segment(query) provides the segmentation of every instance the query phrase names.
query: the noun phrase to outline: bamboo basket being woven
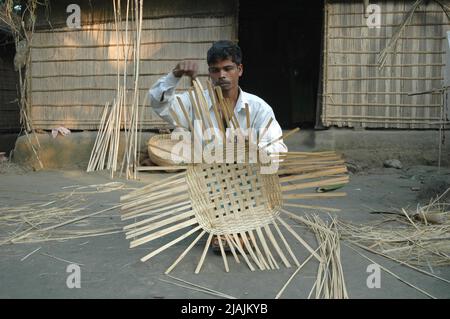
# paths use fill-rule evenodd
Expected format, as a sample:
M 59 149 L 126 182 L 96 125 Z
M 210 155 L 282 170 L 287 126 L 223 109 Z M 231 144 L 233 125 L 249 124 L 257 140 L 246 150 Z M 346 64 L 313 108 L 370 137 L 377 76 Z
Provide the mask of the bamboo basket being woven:
M 294 215 L 286 210 L 285 206 L 331 211 L 337 209 L 299 204 L 298 200 L 306 200 L 345 196 L 344 192 L 330 192 L 324 193 L 310 192 L 306 190 L 328 186 L 345 185 L 348 181 L 347 170 L 341 157 L 333 152 L 289 152 L 273 154 L 272 161 L 280 162 L 278 170 L 270 174 L 261 174 L 264 165 L 257 160 L 254 164 L 247 156 L 244 161 L 234 160 L 221 163 L 188 163 L 187 170 L 167 178 L 163 181 L 150 184 L 121 197 L 122 207 L 122 221 L 133 220 L 131 224 L 125 226 L 126 238 L 131 241 L 130 247 L 133 248 L 177 232 L 185 231 L 179 236 L 141 258 L 141 261 L 146 261 L 165 250 L 193 235 L 196 237 L 166 271 L 168 273 L 191 251 L 201 238 L 207 235 L 207 239 L 195 271 L 197 274 L 201 269 L 214 236 L 218 241 L 225 269 L 229 271 L 228 257 L 224 247 L 228 247 L 235 261 L 240 264 L 241 257 L 252 271 L 257 268 L 261 270 L 278 269 L 280 261 L 287 267 L 291 267 L 292 261 L 298 268 L 300 264 L 282 228 L 314 257 L 320 262 L 324 261 L 317 253 L 313 246 L 302 238 L 283 218 Z M 228 127 L 238 128 L 231 112 L 227 113 L 227 106 L 219 91 L 213 100 L 214 105 L 226 118 Z M 204 105 L 195 105 L 195 101 L 206 101 L 198 82 L 194 80 L 194 108 L 208 110 Z M 275 140 L 280 140 L 293 134 L 290 132 Z M 250 147 L 248 140 L 245 145 L 246 155 Z M 249 113 L 247 108 L 247 124 L 249 128 Z M 215 91 L 209 88 L 210 94 Z
M 279 214 L 282 206 L 282 195 L 278 175 L 274 174 L 270 175 L 260 173 L 260 164 L 227 164 L 216 164 L 190 165 L 186 173 L 186 180 L 190 199 L 195 217 L 201 227 L 209 233 L 215 235 L 223 235 L 243 232 L 266 226 L 274 221 Z

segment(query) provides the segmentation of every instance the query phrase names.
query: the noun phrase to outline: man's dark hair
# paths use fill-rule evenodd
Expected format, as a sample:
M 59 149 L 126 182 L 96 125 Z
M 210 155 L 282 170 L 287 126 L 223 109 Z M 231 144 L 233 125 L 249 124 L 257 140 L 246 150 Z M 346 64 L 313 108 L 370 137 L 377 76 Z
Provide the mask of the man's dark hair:
M 207 61 L 208 65 L 215 63 L 220 60 L 229 59 L 238 65 L 242 63 L 242 53 L 240 47 L 236 44 L 231 41 L 225 40 L 221 40 L 214 43 L 207 53 Z

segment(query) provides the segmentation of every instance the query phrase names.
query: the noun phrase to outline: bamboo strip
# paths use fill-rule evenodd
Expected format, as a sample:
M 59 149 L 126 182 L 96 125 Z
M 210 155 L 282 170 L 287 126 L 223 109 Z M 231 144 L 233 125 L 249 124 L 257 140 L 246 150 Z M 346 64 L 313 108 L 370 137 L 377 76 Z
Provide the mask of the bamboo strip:
M 231 245 L 234 245 L 238 251 L 243 257 L 245 261 L 249 267 L 251 271 L 255 271 L 255 269 L 251 263 L 242 247 L 239 242 L 235 242 L 234 239 L 235 239 L 234 234 L 229 234 L 229 242 L 233 244 Z
M 273 120 L 272 116 L 268 121 L 266 125 L 260 135 L 259 138 L 260 142 L 264 137 Z
M 272 269 L 276 268 L 279 269 L 279 266 L 272 254 L 262 232 L 261 228 L 256 228 L 256 231 L 262 245 L 264 251 Z
M 185 107 L 180 97 L 178 96 L 177 95 L 177 100 L 184 116 L 186 121 L 187 122 L 189 126 L 190 132 L 194 132 L 194 127 L 193 129 L 192 123 Z
M 220 236 L 221 235 L 217 235 L 218 239 L 218 241 L 220 249 L 224 264 L 225 270 L 227 272 L 229 272 L 228 262 L 227 261 L 225 252 L 223 247 L 222 240 Z
M 248 241 L 246 236 L 244 233 L 240 232 L 239 235 L 241 236 L 243 243 L 244 246 L 245 247 L 241 246 L 241 242 L 237 234 L 233 234 L 234 239 L 238 247 L 240 247 L 241 253 L 245 251 L 243 250 L 246 249 L 253 260 L 260 270 L 264 270 L 264 266 L 262 265 L 257 257 L 254 253 L 249 242 Z
M 289 253 L 291 257 L 294 261 L 297 267 L 301 265 L 300 264 L 297 259 L 291 248 L 288 243 L 281 231 L 275 221 L 274 220 L 273 224 L 278 234 Z
M 294 236 L 309 252 L 313 254 L 316 259 L 320 262 L 323 262 L 323 259 L 310 247 L 308 243 L 299 236 L 290 226 L 279 217 L 277 217 L 277 220 Z
M 283 286 L 280 290 L 275 297 L 275 299 L 279 299 L 284 291 L 292 280 L 303 267 L 303 266 L 307 264 L 310 259 L 315 255 L 311 254 L 310 254 L 308 258 L 306 258 L 304 262 L 298 267 L 297 267 L 296 271 L 292 274 L 288 280 Z M 315 251 L 317 254 L 317 252 L 321 247 L 320 245 Z
M 198 78 L 196 78 L 193 82 L 194 86 L 196 89 L 198 93 L 199 97 L 200 105 L 206 118 L 210 128 L 214 128 L 214 126 L 212 122 L 210 114 L 209 107 L 205 98 L 204 93 L 203 95 L 204 90 Z
M 370 248 L 360 244 L 354 241 L 350 241 L 352 244 L 358 246 L 358 247 L 366 250 L 375 254 L 377 254 L 394 261 L 400 263 L 400 264 L 415 270 L 419 272 L 427 275 L 440 280 L 447 283 L 450 283 L 450 280 L 440 277 L 432 273 L 426 271 L 422 269 L 416 267 L 409 264 L 404 261 L 399 260 L 393 257 L 383 253 Z
M 300 204 L 288 203 L 284 203 L 284 206 L 294 207 L 301 208 L 310 209 L 327 211 L 328 212 L 339 212 L 342 210 L 340 209 L 332 208 L 328 207 L 316 206 Z
M 120 198 L 121 201 L 125 201 L 141 195 L 146 194 L 148 190 L 153 190 L 159 186 L 160 188 L 164 188 L 175 180 L 179 178 L 184 178 L 186 174 L 187 173 L 184 172 L 165 178 L 163 182 L 159 181 L 154 181 L 156 182 L 147 185 L 138 190 L 122 196 Z
M 289 166 L 299 166 L 314 165 L 318 166 L 320 165 L 325 166 L 323 165 L 334 166 L 346 164 L 344 160 L 333 160 L 329 161 L 325 159 L 321 160 L 317 159 L 317 160 L 310 159 L 304 160 L 306 159 L 297 159 L 293 160 L 290 160 L 281 162 L 280 165 L 283 168 L 289 168 Z
M 187 201 L 181 202 L 173 204 L 168 206 L 164 204 L 165 205 L 160 205 L 157 207 L 152 206 L 152 210 L 148 210 L 148 207 L 144 207 L 137 212 L 134 211 L 131 213 L 132 217 L 121 215 L 122 220 L 144 216 L 152 215 L 166 211 L 164 214 L 169 212 L 176 213 L 183 210 L 187 209 L 191 209 L 192 207 L 190 200 Z M 124 226 L 125 231 L 126 230 L 132 227 L 133 227 L 134 224 L 130 224 L 132 225 L 128 225 Z M 160 214 L 157 216 L 162 216 L 162 214 Z M 172 209 L 175 208 L 174 210 Z
M 140 235 L 147 233 L 151 231 L 176 222 L 186 219 L 195 215 L 193 211 L 188 211 L 188 212 L 181 214 L 179 214 L 169 218 L 165 218 L 165 219 L 158 222 L 154 222 L 149 225 L 137 228 L 131 230 L 126 233 L 126 239 L 134 238 Z
M 206 254 L 210 246 L 213 235 L 213 234 L 210 233 L 206 243 L 203 251 L 199 262 L 195 270 L 195 274 L 198 274 L 201 269 L 202 266 L 206 256 Z
M 290 268 L 291 266 L 291 265 L 288 260 L 285 256 L 278 244 L 273 234 L 270 229 L 270 227 L 269 225 L 265 225 L 264 228 L 267 235 L 270 241 L 277 252 L 279 256 L 287 268 Z
M 232 242 L 231 243 L 231 239 L 228 234 L 224 234 L 224 236 L 231 251 L 237 263 L 240 263 L 240 261 L 238 257 L 234 248 L 234 246 Z
M 195 98 L 193 94 L 193 90 L 191 88 L 188 92 L 191 104 L 193 108 L 195 116 L 195 119 L 202 121 L 202 123 L 203 124 L 203 121 L 202 117 L 199 110 L 198 105 L 195 100 Z M 202 125 L 201 128 L 202 132 L 203 130 L 203 125 Z
M 165 272 L 166 275 L 170 273 L 176 266 L 188 253 L 195 245 L 204 235 L 207 232 L 203 230 L 202 231 L 194 240 L 183 252 Z
M 180 120 L 177 115 L 175 111 L 174 111 L 170 108 L 169 107 L 169 112 L 172 118 L 175 122 L 178 127 L 183 128 L 185 127 L 182 125 Z
M 328 229 L 316 223 L 315 224 L 304 218 L 300 216 L 298 216 L 284 209 L 281 209 L 282 212 L 289 216 L 289 217 L 301 222 L 302 223 L 303 223 L 314 229 L 321 229 L 319 230 L 329 235 L 334 235 L 334 233 Z
M 184 184 L 173 188 L 173 189 L 164 190 L 151 195 L 152 196 L 147 196 L 146 198 L 142 198 L 128 203 L 123 205 L 123 210 L 126 210 L 144 203 L 150 204 L 156 200 L 160 200 L 167 197 L 174 195 L 181 192 L 187 192 L 188 188 L 187 189 L 187 185 Z M 187 198 L 188 194 L 186 194 Z
M 282 192 L 286 192 L 294 190 L 304 189 L 308 188 L 319 187 L 337 185 L 348 183 L 349 179 L 348 175 L 343 177 L 333 178 L 324 180 L 314 181 L 315 182 L 300 183 L 293 185 L 286 185 L 281 187 Z
M 135 240 L 130 243 L 130 248 L 133 248 L 156 239 L 167 235 L 171 233 L 182 229 L 195 224 L 198 223 L 195 219 L 191 219 L 186 221 L 167 228 L 156 232 L 152 234 L 145 236 Z
M 208 80 L 207 79 L 207 83 L 209 95 L 212 103 L 214 114 L 220 130 L 222 134 L 222 138 L 225 139 L 225 129 L 224 127 L 222 118 L 219 112 L 218 104 L 216 94 L 215 96 L 214 90 L 210 81 Z
M 206 292 L 212 293 L 225 298 L 232 299 L 237 299 L 234 297 L 229 295 L 213 290 L 212 289 L 200 286 L 175 277 L 170 275 L 167 276 L 169 277 L 179 281 L 186 283 L 195 287 L 198 287 L 202 289 Z
M 124 226 L 123 230 L 127 230 L 132 229 L 145 224 L 150 223 L 158 219 L 164 218 L 168 216 L 172 215 L 184 210 L 188 209 L 192 212 L 191 206 L 190 204 L 181 207 L 174 210 L 170 208 L 167 212 L 160 214 L 159 214 L 150 218 L 144 219 L 135 223 Z M 163 210 L 167 210 L 166 206 Z
M 433 299 L 437 299 L 437 298 L 425 291 L 417 287 L 403 279 L 388 269 L 380 265 L 365 255 L 361 253 L 352 247 L 344 243 L 345 246 L 353 250 L 361 256 L 366 259 L 375 264 L 377 264 L 381 267 L 380 268 L 394 277 L 399 280 L 418 291 L 427 296 Z
M 141 261 L 144 262 L 148 260 L 156 255 L 172 246 L 182 240 L 188 237 L 197 231 L 201 229 L 201 226 L 198 226 L 188 232 L 177 238 L 168 243 L 149 254 L 141 258 Z
M 171 202 L 169 202 L 166 198 L 161 201 L 152 204 L 152 208 L 155 209 L 163 207 L 166 207 L 171 203 L 179 201 L 181 201 L 176 204 L 181 205 L 182 205 L 186 202 L 190 202 L 186 200 L 188 199 L 185 194 L 181 194 L 181 195 L 173 197 Z M 135 210 L 134 209 L 130 212 L 122 215 L 122 220 L 126 220 L 132 218 L 149 215 L 153 214 L 153 211 L 149 211 L 147 206 L 145 205 L 140 207 Z
M 230 121 L 229 116 L 228 118 L 228 113 L 225 108 L 223 101 L 224 101 L 224 96 L 223 98 L 222 92 L 220 87 L 215 87 L 214 89 L 218 99 L 218 106 L 220 109 L 221 113 L 224 117 L 226 122 L 227 127 L 231 128 Z
M 311 193 L 293 194 L 283 195 L 283 199 L 304 199 L 321 198 L 340 197 L 346 196 L 346 193 L 342 192 L 334 192 L 332 193 Z
M 185 170 L 189 167 L 187 166 L 179 165 L 181 166 L 140 166 L 136 167 L 136 170 L 139 171 L 160 171 L 179 170 Z
M 334 175 L 343 174 L 347 172 L 347 168 L 345 166 L 335 169 L 323 170 L 323 171 L 312 173 L 307 174 L 297 175 L 282 177 L 279 179 L 280 183 L 284 183 L 289 182 L 301 180 L 329 176 Z
M 179 184 L 185 183 L 185 179 L 179 179 L 169 183 L 166 184 L 162 190 L 161 187 L 159 187 L 155 186 L 155 191 L 147 194 L 146 193 L 142 193 L 141 190 L 132 197 L 127 201 L 122 201 L 124 205 L 132 204 L 141 205 L 141 204 L 146 202 L 147 199 L 151 199 L 162 194 L 165 194 L 169 192 L 171 188 L 179 188 Z M 125 210 L 127 209 L 122 209 Z
M 263 150 L 274 143 L 279 142 L 277 141 L 283 140 L 283 141 L 293 134 L 299 131 L 300 129 L 298 128 L 296 128 L 271 141 L 267 144 L 261 147 Z
M 249 107 L 248 103 L 245 103 L 246 120 L 247 131 L 248 130 L 250 129 L 250 116 Z
M 254 235 L 252 230 L 249 230 L 248 233 L 252 242 L 252 244 L 249 241 L 249 245 L 254 245 L 253 246 L 256 253 L 255 255 L 258 257 L 259 257 L 260 262 L 264 265 L 265 269 L 273 269 L 273 265 L 269 265 L 271 264 L 270 260 L 269 262 L 267 262 L 257 244 L 256 239 Z

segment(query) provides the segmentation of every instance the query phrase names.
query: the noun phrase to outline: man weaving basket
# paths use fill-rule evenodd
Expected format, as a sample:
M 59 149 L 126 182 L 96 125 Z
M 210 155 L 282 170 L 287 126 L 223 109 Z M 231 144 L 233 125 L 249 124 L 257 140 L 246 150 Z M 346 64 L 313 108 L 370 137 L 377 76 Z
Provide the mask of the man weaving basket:
M 265 145 L 274 140 L 266 149 L 269 153 L 287 152 L 287 148 L 282 139 L 278 139 L 282 134 L 281 128 L 276 120 L 272 108 L 262 99 L 252 94 L 243 91 L 239 86 L 239 78 L 243 75 L 242 53 L 239 46 L 230 41 L 223 40 L 214 43 L 207 53 L 207 59 L 209 75 L 213 86 L 220 86 L 224 99 L 229 99 L 234 107 L 233 112 L 240 127 L 247 127 L 246 105 L 248 105 L 248 112 L 250 116 L 250 128 L 257 131 L 264 129 L 270 123 L 263 137 L 259 142 L 259 145 Z M 193 107 L 188 92 L 176 95 L 175 90 L 182 76 L 188 76 L 194 79 L 198 71 L 198 63 L 191 61 L 182 61 L 177 64 L 173 70 L 157 81 L 149 91 L 151 105 L 157 114 L 170 123 L 176 124 L 173 113 L 184 127 L 190 127 L 189 123 L 183 123 L 187 120 L 179 106 L 178 98 L 181 100 L 188 114 L 194 114 Z M 216 119 L 208 90 L 204 90 L 204 94 L 209 107 L 210 117 L 215 128 L 219 126 Z M 212 241 L 213 248 L 217 251 L 219 246 L 217 236 Z M 225 240 L 224 245 L 227 249 Z

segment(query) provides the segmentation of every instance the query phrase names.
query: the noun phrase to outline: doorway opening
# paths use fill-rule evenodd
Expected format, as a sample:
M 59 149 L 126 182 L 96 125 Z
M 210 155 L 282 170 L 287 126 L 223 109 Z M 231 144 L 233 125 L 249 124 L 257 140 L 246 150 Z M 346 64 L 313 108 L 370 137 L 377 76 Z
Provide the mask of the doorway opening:
M 287 0 L 277 3 L 271 2 L 240 1 L 239 8 L 239 45 L 243 52 L 244 73 L 240 81 L 240 85 L 244 91 L 257 95 L 266 101 L 272 108 L 278 121 L 283 128 L 287 129 L 297 126 L 304 128 L 314 128 L 316 121 L 317 95 L 319 84 L 323 15 L 324 1 L 309 1 Z

